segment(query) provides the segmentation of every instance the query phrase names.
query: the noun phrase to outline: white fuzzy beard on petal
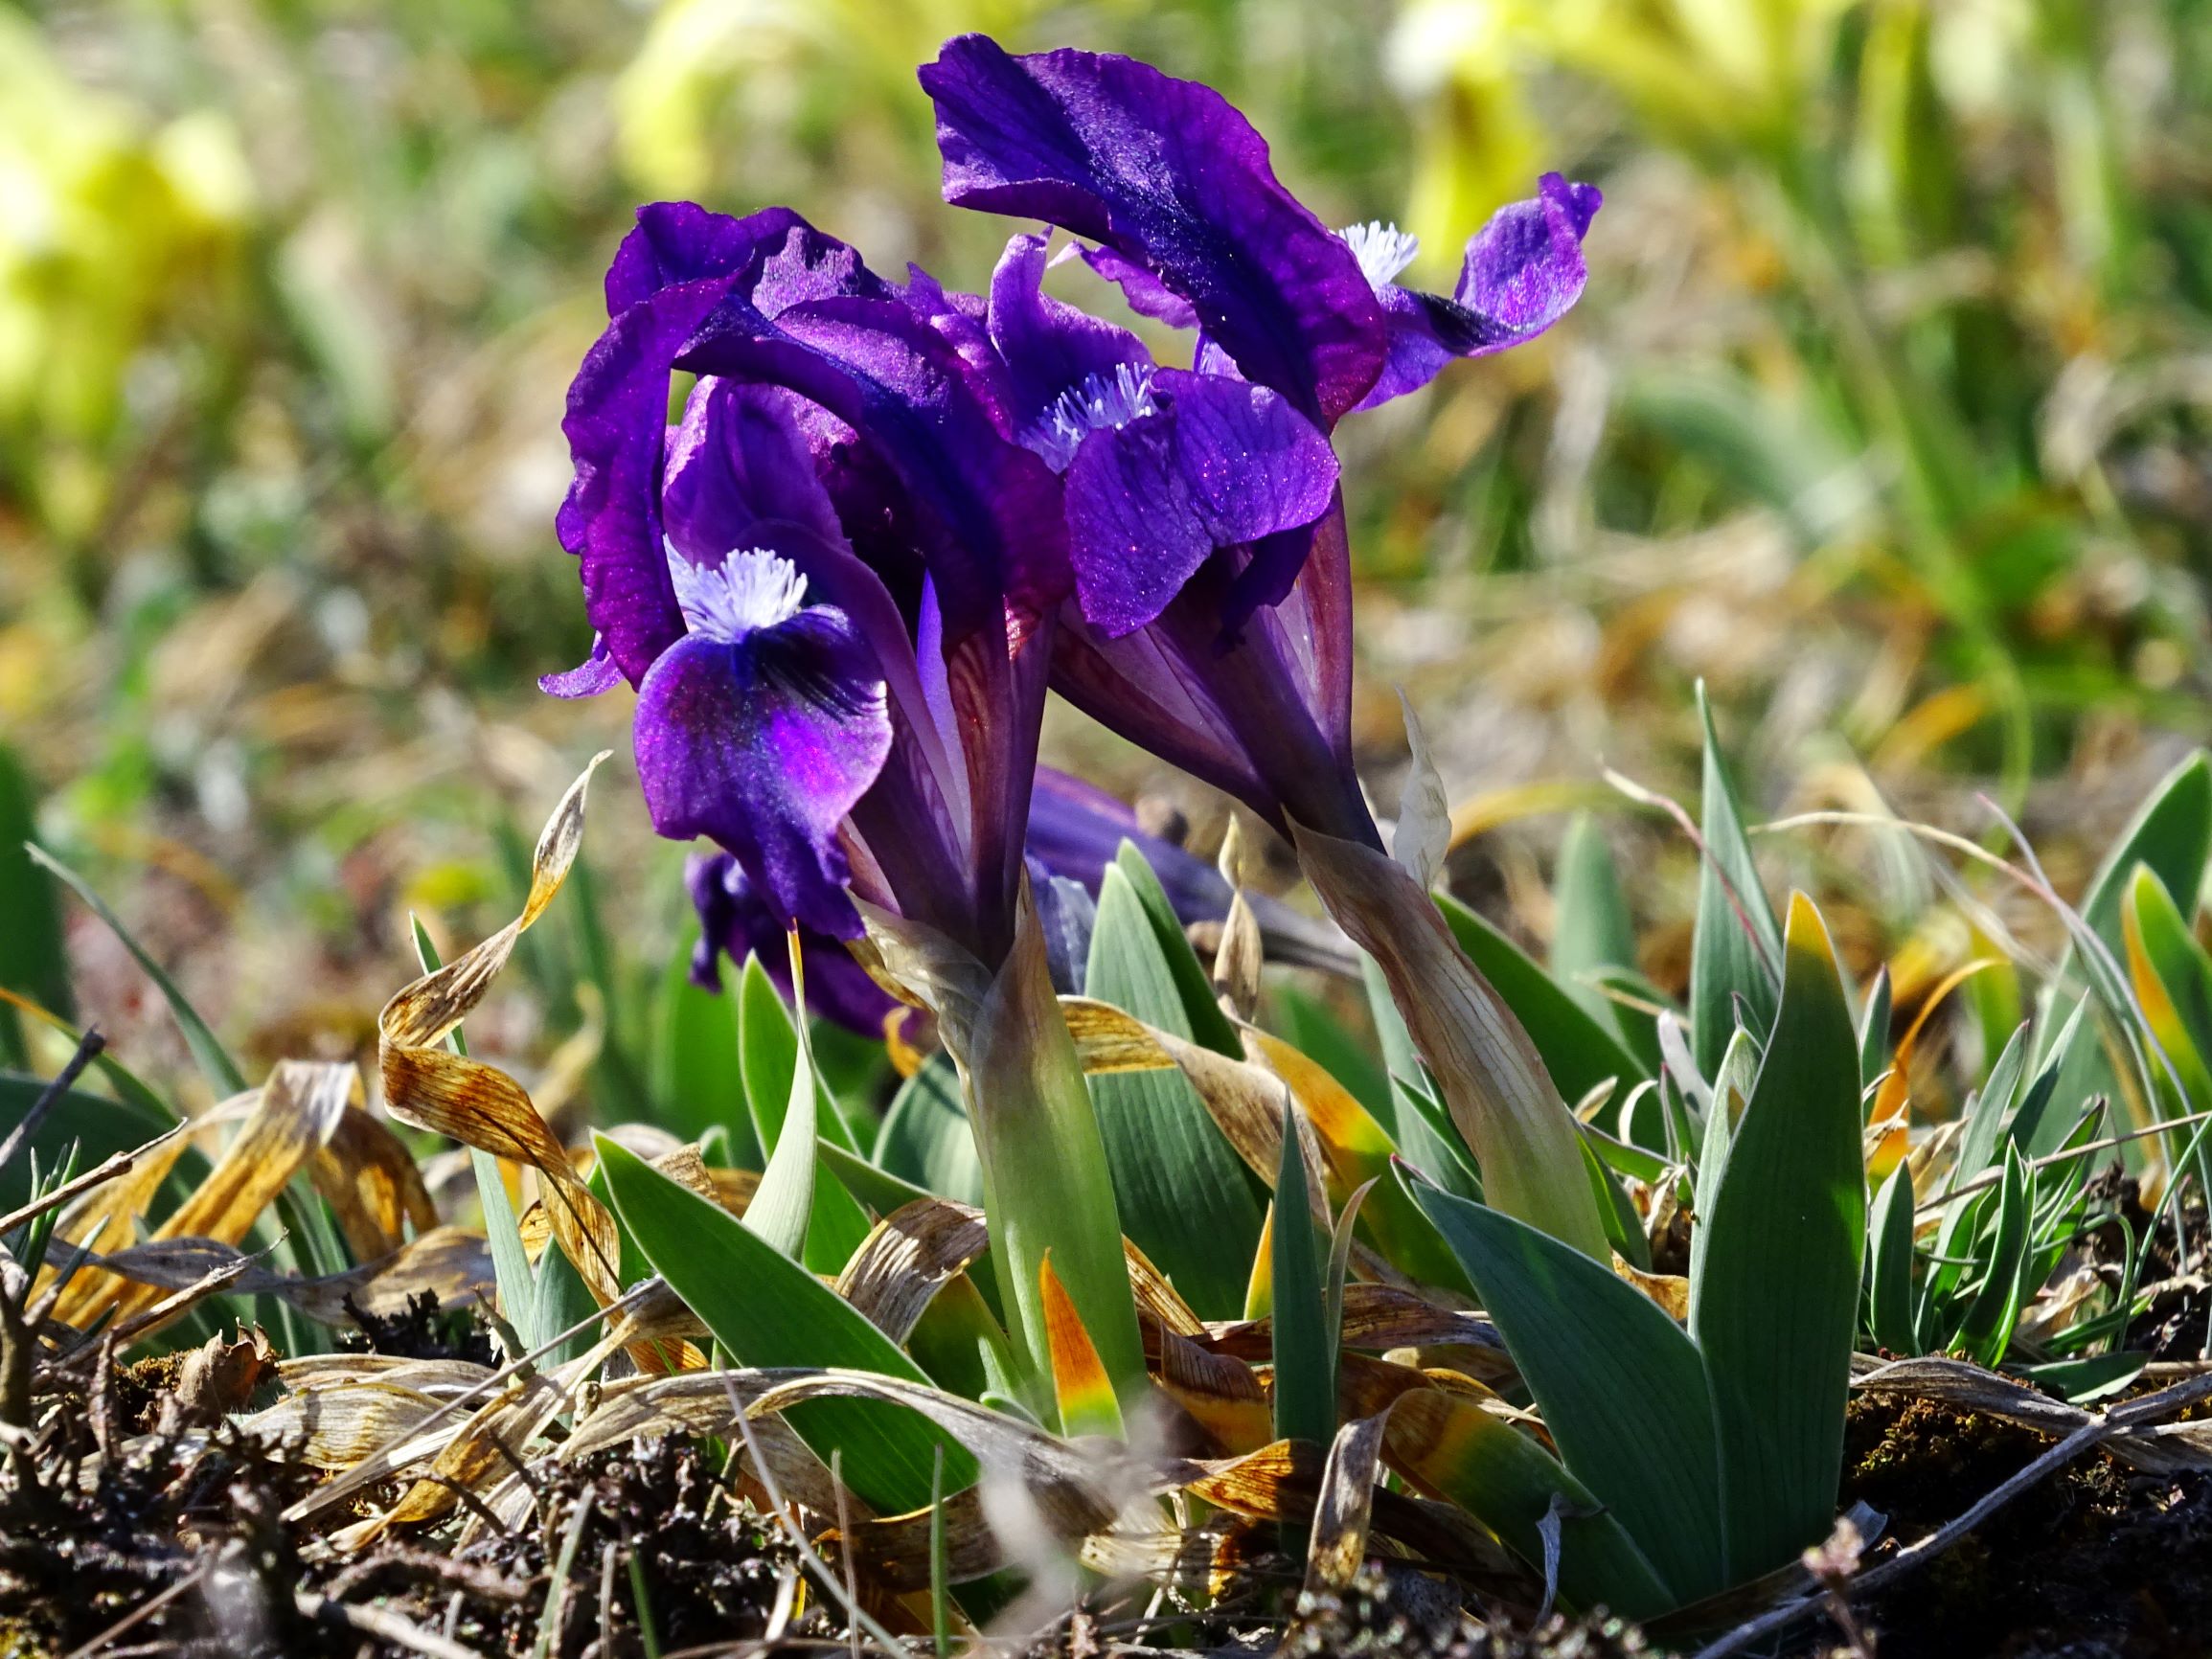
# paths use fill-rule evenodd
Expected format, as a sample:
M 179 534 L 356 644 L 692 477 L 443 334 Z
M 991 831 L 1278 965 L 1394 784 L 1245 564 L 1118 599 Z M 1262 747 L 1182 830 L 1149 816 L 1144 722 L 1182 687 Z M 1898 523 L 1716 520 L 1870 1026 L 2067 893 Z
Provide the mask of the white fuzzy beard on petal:
M 1021 434 L 1021 443 L 1045 459 L 1055 471 L 1065 471 L 1083 439 L 1094 430 L 1122 427 L 1155 409 L 1151 394 L 1152 366 L 1122 363 L 1110 374 L 1095 374 L 1061 395 Z
M 1392 283 L 1411 262 L 1419 251 L 1419 238 L 1399 229 L 1394 223 L 1374 220 L 1350 226 L 1337 234 L 1352 250 L 1372 288 L 1379 291 Z
M 807 580 L 790 561 L 764 550 L 732 551 L 718 566 L 695 565 L 671 546 L 668 550 L 669 567 L 679 606 L 691 633 L 723 644 L 735 644 L 755 630 L 776 626 L 799 613 L 805 602 Z

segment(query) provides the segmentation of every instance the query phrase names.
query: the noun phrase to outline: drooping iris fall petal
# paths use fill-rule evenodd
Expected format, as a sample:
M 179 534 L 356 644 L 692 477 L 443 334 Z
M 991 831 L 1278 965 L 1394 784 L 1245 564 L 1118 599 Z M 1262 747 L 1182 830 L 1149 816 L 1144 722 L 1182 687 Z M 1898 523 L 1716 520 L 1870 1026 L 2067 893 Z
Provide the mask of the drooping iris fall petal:
M 1109 637 L 1119 638 L 1153 621 L 1217 548 L 1250 542 L 1311 522 L 1329 508 L 1339 467 L 1326 438 L 1273 390 L 1216 375 L 1160 369 L 1150 378 L 1146 410 L 1122 425 L 1104 425 L 1082 440 L 1065 478 L 1070 559 L 1084 618 Z
M 785 924 L 730 853 L 697 853 L 687 861 L 685 879 L 702 928 L 692 961 L 692 979 L 709 990 L 720 988 L 718 959 L 726 954 L 734 966 L 742 965 L 748 955 L 756 956 L 787 1000 L 792 997 Z M 835 938 L 802 928 L 809 1011 L 868 1037 L 882 1034 L 884 1017 L 899 1005 L 868 974 Z
M 843 889 L 849 871 L 837 840 L 838 827 L 882 769 L 892 738 L 882 673 L 845 614 L 831 606 L 804 604 L 804 580 L 788 562 L 769 554 L 742 550 L 713 568 L 672 563 L 691 632 L 656 660 L 640 688 L 633 733 L 641 782 L 656 830 L 678 841 L 704 834 L 738 856 L 778 912 L 832 937 L 856 937 L 859 920 Z

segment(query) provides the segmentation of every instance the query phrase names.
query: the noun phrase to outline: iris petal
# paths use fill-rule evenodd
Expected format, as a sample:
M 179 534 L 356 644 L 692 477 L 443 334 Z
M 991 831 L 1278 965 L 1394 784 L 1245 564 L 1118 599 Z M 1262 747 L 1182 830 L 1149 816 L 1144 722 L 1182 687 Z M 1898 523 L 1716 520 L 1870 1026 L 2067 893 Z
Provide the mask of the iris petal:
M 1052 476 L 1042 462 L 1002 434 L 994 411 L 976 395 L 969 368 L 953 345 L 901 300 L 840 297 L 805 303 L 769 317 L 734 291 L 679 360 L 698 372 L 784 386 L 843 422 L 888 466 L 907 505 L 921 509 L 911 526 L 945 602 L 947 626 L 956 637 L 1002 625 L 1001 612 L 1008 599 L 1037 612 L 1057 605 L 1069 584 Z M 847 526 L 856 544 L 866 544 L 868 526 Z
M 1388 327 L 1389 352 L 1384 371 L 1358 407 L 1368 409 L 1426 385 L 1452 358 L 1487 356 L 1538 336 L 1565 315 L 1583 294 L 1587 275 L 1581 242 L 1603 198 L 1597 188 L 1549 173 L 1540 180 L 1539 197 L 1504 207 L 1470 239 L 1455 295 L 1449 298 L 1382 284 L 1377 290 Z
M 1338 465 L 1327 439 L 1276 391 L 1220 376 L 1160 369 L 1151 380 L 1156 409 L 1119 427 L 1099 430 L 1083 440 L 1065 477 L 1070 558 L 1083 617 L 1109 637 L 1119 638 L 1153 621 L 1217 547 L 1257 541 L 1311 522 L 1328 510 L 1338 475 Z
M 756 529 L 764 520 L 790 523 L 832 544 L 842 537 L 836 515 L 815 474 L 812 460 L 777 390 L 707 377 L 696 385 L 670 445 L 662 502 L 666 536 L 693 563 L 710 563 L 731 549 L 761 545 Z
M 1275 388 L 1324 427 L 1360 401 L 1381 370 L 1385 344 L 1380 310 L 1353 253 L 1275 179 L 1264 139 L 1215 91 L 1125 57 L 1070 50 L 1015 57 L 983 35 L 952 39 L 920 78 L 936 105 L 945 198 L 959 205 L 1057 223 L 1145 268 L 1190 304 L 1196 318 L 1250 379 Z
M 603 637 L 595 635 L 591 650 L 582 663 L 574 669 L 540 676 L 538 682 L 541 691 L 554 696 L 569 699 L 597 695 L 622 682 L 622 676 L 608 653 Z
M 754 302 L 776 308 L 834 293 L 893 294 L 897 291 L 866 270 L 853 250 L 779 207 L 739 220 L 682 202 L 642 208 L 605 280 L 612 322 L 587 354 L 570 389 L 564 428 L 576 473 L 556 523 L 561 545 L 579 557 L 588 617 L 625 678 L 635 684 L 682 631 L 664 560 L 660 497 L 671 370 L 674 356 L 741 279 Z
M 756 629 L 728 644 L 695 635 L 677 642 L 653 666 L 641 686 L 633 734 L 641 782 L 656 830 L 676 840 L 707 835 L 739 858 L 777 913 L 837 938 L 856 937 L 860 920 L 843 888 L 848 874 L 837 828 L 881 770 L 892 739 L 882 677 L 851 624 L 834 608 L 812 605 L 773 627 Z
M 1603 200 L 1597 186 L 1568 182 L 1556 171 L 1542 176 L 1538 199 L 1504 207 L 1469 242 L 1455 297 L 1459 305 L 1487 321 L 1499 336 L 1483 349 L 1494 351 L 1544 330 L 1567 312 L 1581 296 L 1587 279 L 1581 244 Z
M 1027 233 L 1011 239 L 992 276 L 989 319 L 991 339 L 1005 363 L 1012 389 L 1015 431 L 1026 431 L 1067 391 L 1096 377 L 1107 377 L 1122 366 L 1150 368 L 1150 354 L 1136 335 L 1042 293 L 1041 283 L 1046 263 L 1046 238 Z
M 695 854 L 687 863 L 685 878 L 702 928 L 692 960 L 692 979 L 706 989 L 720 988 L 718 959 L 726 953 L 734 966 L 741 966 L 748 955 L 756 957 L 787 1000 L 791 992 L 785 925 L 734 858 L 725 852 Z M 884 1017 L 897 1006 L 835 938 L 802 928 L 809 1011 L 868 1037 L 881 1035 Z
M 1108 247 L 1082 247 L 1080 256 L 1102 277 L 1121 287 L 1126 302 L 1137 314 L 1150 317 L 1177 329 L 1197 329 L 1198 318 L 1191 303 L 1171 289 L 1148 268 L 1126 259 Z

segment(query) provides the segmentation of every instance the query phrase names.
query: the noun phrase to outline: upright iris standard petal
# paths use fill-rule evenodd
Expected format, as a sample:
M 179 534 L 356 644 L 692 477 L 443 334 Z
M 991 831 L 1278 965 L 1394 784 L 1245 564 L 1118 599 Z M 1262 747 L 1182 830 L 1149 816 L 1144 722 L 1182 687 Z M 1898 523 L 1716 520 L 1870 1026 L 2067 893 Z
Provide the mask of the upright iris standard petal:
M 949 42 L 920 78 L 936 105 L 946 198 L 955 204 L 1048 221 L 1104 244 L 1188 302 L 1198 323 L 1248 380 L 1274 387 L 1317 424 L 1327 427 L 1363 398 L 1383 367 L 1384 336 L 1380 307 L 1350 251 L 1274 178 L 1265 140 L 1214 90 L 1121 57 L 1068 50 L 1015 58 L 984 35 L 965 35 Z
M 1081 247 L 1081 257 L 1102 277 L 1120 286 L 1126 302 L 1137 314 L 1151 317 L 1173 328 L 1187 330 L 1198 327 L 1198 317 L 1191 303 L 1170 288 L 1148 268 L 1124 258 L 1109 247 Z
M 830 606 L 804 604 L 805 581 L 787 560 L 745 550 L 706 570 L 679 558 L 671 563 L 691 632 L 662 655 L 640 685 L 634 738 L 641 781 L 656 830 L 679 841 L 704 834 L 739 857 L 778 913 L 832 937 L 856 937 L 860 921 L 843 889 L 848 868 L 837 839 L 839 826 L 881 770 L 892 739 L 883 675 L 845 614 Z
M 789 209 L 773 208 L 739 220 L 681 202 L 641 208 L 637 226 L 624 241 L 605 281 L 611 323 L 589 352 L 570 388 L 564 426 L 576 475 L 556 521 L 561 545 L 579 557 L 587 615 L 622 675 L 635 685 L 682 629 L 663 556 L 661 487 L 671 371 L 677 352 L 739 282 L 780 304 L 834 292 L 895 293 L 862 265 L 852 249 L 816 232 Z
M 1065 475 L 1069 554 L 1083 617 L 1109 637 L 1121 637 L 1154 620 L 1217 548 L 1250 542 L 1310 523 L 1329 510 L 1339 467 L 1327 439 L 1273 390 L 1217 375 L 1160 369 L 1150 378 L 1148 410 L 1121 425 L 1103 425 L 1083 440 Z
M 988 320 L 991 342 L 1003 362 L 1012 398 L 1012 417 L 1017 435 L 1027 435 L 1074 388 L 1113 378 L 1122 370 L 1150 372 L 1151 356 L 1135 334 L 1041 293 L 1047 243 L 1043 236 L 1024 233 L 1010 239 L 991 281 Z
M 1383 373 L 1358 407 L 1366 409 L 1425 386 L 1453 358 L 1485 356 L 1536 337 L 1561 319 L 1580 298 L 1587 280 L 1582 241 L 1603 199 L 1598 188 L 1548 172 L 1540 180 L 1539 197 L 1504 207 L 1469 240 L 1456 291 L 1450 298 L 1398 286 L 1394 280 L 1415 252 L 1414 239 L 1386 225 L 1354 226 L 1342 234 L 1372 284 L 1387 321 L 1390 352 Z
M 663 519 L 667 540 L 694 564 L 715 563 L 730 548 L 760 546 L 759 530 L 764 521 L 792 525 L 828 543 L 841 540 L 839 524 L 781 391 L 709 378 L 700 379 L 690 397 L 683 420 L 670 440 L 663 497 Z
M 948 626 L 956 637 L 999 625 L 1008 599 L 1035 612 L 1056 607 L 1069 586 L 1056 488 L 1044 465 L 1000 432 L 996 411 L 977 392 L 974 372 L 956 346 L 900 297 L 842 296 L 801 302 L 769 316 L 735 289 L 678 359 L 681 366 L 705 374 L 782 386 L 851 429 L 897 481 L 901 532 L 921 544 L 920 551 L 945 600 Z M 847 525 L 856 546 L 865 543 L 869 527 Z
M 730 853 L 695 853 L 686 863 L 685 880 L 702 928 L 690 965 L 693 981 L 708 990 L 720 989 L 719 959 L 726 954 L 734 966 L 741 966 L 748 956 L 756 957 L 788 1002 L 791 989 L 785 924 Z M 868 974 L 835 938 L 802 928 L 809 1011 L 865 1036 L 881 1035 L 885 1017 L 899 1006 Z

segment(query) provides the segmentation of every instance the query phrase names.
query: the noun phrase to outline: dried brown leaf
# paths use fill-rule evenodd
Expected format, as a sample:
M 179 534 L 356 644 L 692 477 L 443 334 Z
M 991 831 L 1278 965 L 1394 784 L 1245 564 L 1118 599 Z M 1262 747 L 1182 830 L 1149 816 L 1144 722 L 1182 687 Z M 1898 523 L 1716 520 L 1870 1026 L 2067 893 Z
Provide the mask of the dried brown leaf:
M 878 1221 L 835 1282 L 835 1291 L 899 1345 L 902 1346 L 939 1290 L 987 1250 L 990 1239 L 982 1211 L 946 1199 L 932 1198 L 912 1201 Z
M 348 1106 L 329 1142 L 316 1150 L 309 1171 L 316 1191 L 329 1203 L 353 1260 L 364 1262 L 386 1255 L 402 1245 L 409 1226 L 421 1234 L 437 1226 L 437 1214 L 413 1155 L 385 1123 L 360 1107 Z
M 612 1216 L 585 1187 L 568 1154 L 518 1081 L 496 1068 L 436 1046 L 477 1006 L 508 961 L 518 939 L 558 893 L 580 846 L 590 776 L 607 756 L 603 751 L 572 784 L 544 827 L 534 853 L 531 890 L 522 912 L 513 921 L 447 964 L 400 989 L 379 1013 L 379 1061 L 387 1108 L 397 1119 L 536 1170 L 546 1183 L 548 1217 L 554 1237 L 603 1306 L 620 1295 L 618 1233 Z
M 351 1063 L 283 1061 L 274 1067 L 231 1143 L 199 1186 L 153 1234 L 153 1242 L 197 1238 L 236 1245 L 303 1165 L 331 1139 L 359 1079 Z M 54 1318 L 78 1327 L 109 1310 L 118 1322 L 131 1322 L 162 1299 L 150 1284 L 101 1271 L 80 1271 L 57 1299 Z

